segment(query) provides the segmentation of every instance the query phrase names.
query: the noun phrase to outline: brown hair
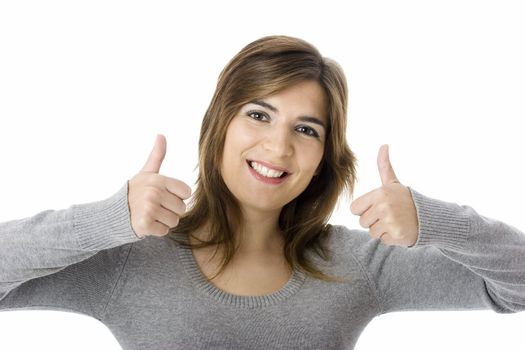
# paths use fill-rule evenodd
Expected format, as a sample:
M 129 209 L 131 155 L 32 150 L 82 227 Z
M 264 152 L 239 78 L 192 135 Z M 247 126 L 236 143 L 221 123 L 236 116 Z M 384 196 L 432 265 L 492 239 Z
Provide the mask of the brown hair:
M 176 227 L 170 229 L 169 237 L 185 248 L 201 248 L 214 245 L 222 245 L 224 253 L 219 271 L 214 277 L 220 274 L 233 257 L 236 250 L 234 233 L 241 232 L 242 214 L 238 203 L 221 178 L 220 167 L 227 128 L 230 122 L 243 106 L 256 98 L 265 98 L 301 81 L 317 81 L 326 93 L 328 124 L 325 141 L 325 149 L 319 172 L 301 194 L 282 208 L 279 219 L 279 226 L 284 236 L 284 254 L 287 262 L 291 268 L 300 268 L 310 276 L 329 281 L 341 281 L 338 277 L 328 276 L 321 272 L 305 254 L 309 250 L 315 251 L 324 260 L 330 259 L 322 240 L 327 237 L 330 227 L 328 220 L 342 191 L 346 189 L 351 196 L 353 191 L 356 174 L 356 158 L 346 143 L 347 84 L 342 68 L 333 60 L 323 57 L 315 47 L 304 40 L 287 36 L 267 36 L 248 44 L 229 62 L 220 74 L 215 92 L 202 122 L 199 143 L 199 172 L 195 191 L 190 203 L 190 208 Z M 201 242 L 194 245 L 175 238 L 175 232 L 191 233 L 209 222 L 209 240 L 205 241 L 195 238 Z

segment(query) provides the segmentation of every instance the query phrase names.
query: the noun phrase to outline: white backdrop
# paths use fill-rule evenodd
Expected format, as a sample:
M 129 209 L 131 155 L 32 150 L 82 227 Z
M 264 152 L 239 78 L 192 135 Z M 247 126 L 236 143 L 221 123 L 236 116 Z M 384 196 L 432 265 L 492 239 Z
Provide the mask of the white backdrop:
M 522 124 L 525 114 L 525 9 L 520 1 L 480 1 L 452 0 L 430 1 L 352 1 L 290 2 L 270 0 L 253 4 L 206 1 L 178 4 L 173 1 L 1 1 L 0 11 L 0 222 L 30 216 L 46 209 L 57 209 L 110 197 L 142 167 L 158 133 L 166 134 L 169 148 L 161 173 L 194 184 L 199 126 L 210 99 L 220 70 L 243 46 L 264 35 L 283 34 L 304 38 L 317 46 L 324 55 L 336 59 L 346 71 L 350 90 L 348 139 L 359 160 L 359 177 L 355 198 L 381 185 L 376 165 L 377 152 L 381 144 L 389 143 L 391 160 L 400 181 L 428 196 L 471 206 L 480 213 L 525 230 L 522 200 L 525 196 L 523 154 L 525 147 Z M 523 331 L 524 314 L 502 315 L 489 311 L 462 312 L 412 312 L 387 314 L 373 320 L 358 342 L 358 349 L 464 349 L 524 349 Z M 121 349 L 107 328 L 97 320 L 82 315 L 48 311 L 0 312 L 0 349 Z M 344 200 L 332 218 L 333 223 L 361 228 Z

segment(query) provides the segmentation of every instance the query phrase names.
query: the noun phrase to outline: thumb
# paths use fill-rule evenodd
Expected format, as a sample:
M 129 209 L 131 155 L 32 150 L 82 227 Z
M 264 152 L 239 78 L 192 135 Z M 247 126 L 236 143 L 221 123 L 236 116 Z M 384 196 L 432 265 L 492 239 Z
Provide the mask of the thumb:
M 145 164 L 142 169 L 143 172 L 150 172 L 159 173 L 161 165 L 166 153 L 166 140 L 164 135 L 158 134 L 156 140 L 155 144 Z
M 381 179 L 383 186 L 391 183 L 401 183 L 398 179 L 390 162 L 389 155 L 389 147 L 387 143 L 381 146 L 378 154 L 377 163 Z

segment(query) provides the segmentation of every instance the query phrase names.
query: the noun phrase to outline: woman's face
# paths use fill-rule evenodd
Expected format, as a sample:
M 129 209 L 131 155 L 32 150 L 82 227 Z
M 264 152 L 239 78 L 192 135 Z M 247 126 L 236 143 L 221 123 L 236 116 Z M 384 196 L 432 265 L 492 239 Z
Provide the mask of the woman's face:
M 323 156 L 327 123 L 325 94 L 318 82 L 312 81 L 305 81 L 287 88 L 279 93 L 263 99 L 254 100 L 242 107 L 239 112 L 231 121 L 227 130 L 221 167 L 221 174 L 226 185 L 244 209 L 267 211 L 278 211 L 295 198 L 307 187 L 321 162 Z

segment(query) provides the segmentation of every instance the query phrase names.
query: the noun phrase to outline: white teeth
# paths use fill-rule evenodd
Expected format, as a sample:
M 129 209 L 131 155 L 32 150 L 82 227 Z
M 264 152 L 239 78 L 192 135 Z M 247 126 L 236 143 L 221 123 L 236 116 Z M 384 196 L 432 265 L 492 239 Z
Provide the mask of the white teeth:
M 281 176 L 284 172 L 282 171 L 278 171 L 270 169 L 258 163 L 254 162 L 250 162 L 250 166 L 258 173 L 266 177 L 275 178 L 277 178 Z

